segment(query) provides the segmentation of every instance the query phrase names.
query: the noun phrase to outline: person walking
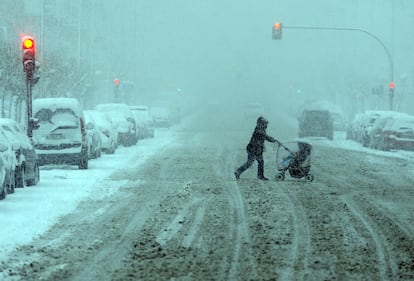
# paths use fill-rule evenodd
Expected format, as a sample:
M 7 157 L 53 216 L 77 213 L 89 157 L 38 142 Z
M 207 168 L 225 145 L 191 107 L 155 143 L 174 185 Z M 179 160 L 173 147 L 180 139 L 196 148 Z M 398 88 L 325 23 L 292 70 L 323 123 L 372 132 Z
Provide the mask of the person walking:
M 235 178 L 238 180 L 241 174 L 246 170 L 251 167 L 255 160 L 258 162 L 258 168 L 257 175 L 258 179 L 263 180 L 269 180 L 264 175 L 264 162 L 263 158 L 264 146 L 264 141 L 274 142 L 278 142 L 277 140 L 267 134 L 266 131 L 268 124 L 268 120 L 261 116 L 257 120 L 257 124 L 249 142 L 246 148 L 247 152 L 247 161 L 234 172 Z

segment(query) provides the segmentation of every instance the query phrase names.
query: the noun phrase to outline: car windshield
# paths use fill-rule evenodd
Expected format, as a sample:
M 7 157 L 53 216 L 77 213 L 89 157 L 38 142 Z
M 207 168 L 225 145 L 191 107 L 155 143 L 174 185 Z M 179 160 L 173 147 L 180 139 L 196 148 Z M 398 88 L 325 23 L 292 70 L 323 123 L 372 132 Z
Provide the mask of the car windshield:
M 51 121 L 53 124 L 62 123 L 72 123 L 75 125 L 79 124 L 78 123 L 78 119 L 75 114 L 71 109 L 57 109 L 53 114 L 51 117 Z
M 49 123 L 53 124 L 64 123 L 72 123 L 73 125 L 77 125 L 79 121 L 76 115 L 73 110 L 65 108 L 58 108 L 53 112 L 49 109 L 43 109 L 39 110 L 35 115 L 35 119 L 36 117 L 38 119 L 40 123 Z

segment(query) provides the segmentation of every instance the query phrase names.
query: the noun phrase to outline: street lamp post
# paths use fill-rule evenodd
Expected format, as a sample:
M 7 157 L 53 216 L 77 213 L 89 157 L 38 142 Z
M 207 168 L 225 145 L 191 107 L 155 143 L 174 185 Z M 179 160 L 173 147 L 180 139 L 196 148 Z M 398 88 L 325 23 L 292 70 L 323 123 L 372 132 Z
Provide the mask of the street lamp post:
M 285 26 L 284 24 L 283 29 L 289 29 L 312 30 L 322 30 L 341 31 L 345 31 L 360 32 L 365 34 L 376 40 L 376 42 L 380 44 L 385 52 L 388 60 L 390 81 L 389 88 L 389 110 L 393 110 L 394 87 L 395 87 L 394 80 L 394 65 L 392 56 L 389 49 L 387 47 L 382 41 L 379 37 L 372 33 L 362 29 L 354 28 L 332 27 L 320 27 L 298 26 Z

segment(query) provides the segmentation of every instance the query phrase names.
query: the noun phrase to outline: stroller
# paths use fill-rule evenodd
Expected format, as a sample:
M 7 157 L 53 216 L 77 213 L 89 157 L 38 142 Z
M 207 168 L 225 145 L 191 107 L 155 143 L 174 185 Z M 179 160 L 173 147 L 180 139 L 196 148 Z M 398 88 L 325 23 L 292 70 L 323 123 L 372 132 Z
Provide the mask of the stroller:
M 275 177 L 275 180 L 279 181 L 283 181 L 285 178 L 285 172 L 289 171 L 290 177 L 299 179 L 302 178 L 309 182 L 313 181 L 314 177 L 310 172 L 311 164 L 310 166 L 311 152 L 312 148 L 311 144 L 301 141 L 296 142 L 291 142 L 285 145 L 279 142 L 277 149 L 276 161 L 277 167 L 278 172 Z

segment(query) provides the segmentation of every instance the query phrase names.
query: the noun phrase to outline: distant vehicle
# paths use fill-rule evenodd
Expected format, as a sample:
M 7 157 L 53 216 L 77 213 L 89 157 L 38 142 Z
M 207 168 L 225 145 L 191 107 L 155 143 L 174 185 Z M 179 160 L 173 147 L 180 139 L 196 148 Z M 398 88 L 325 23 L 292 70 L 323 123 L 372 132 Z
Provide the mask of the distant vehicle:
M 158 128 L 167 128 L 171 126 L 172 124 L 171 116 L 170 111 L 167 107 L 157 106 L 159 107 L 152 107 L 152 114 L 154 122 L 154 126 Z
M 308 137 L 325 137 L 331 140 L 333 139 L 334 127 L 333 118 L 328 110 L 304 110 L 299 118 L 298 117 L 299 123 L 299 138 Z
M 134 105 L 136 106 L 131 106 L 129 107 L 134 115 L 136 122 L 137 126 L 138 136 L 139 138 L 143 138 L 154 137 L 155 133 L 154 122 L 152 117 L 148 106 L 140 105 Z
M 346 131 L 347 127 L 345 120 L 342 114 L 338 112 L 334 112 L 330 111 L 333 121 L 334 126 L 334 130 L 337 131 Z
M 397 115 L 395 116 L 388 116 L 382 119 L 378 127 L 373 127 L 372 133 L 370 147 L 386 151 L 395 150 L 405 150 L 414 151 L 414 116 L 407 116 Z
M 39 181 L 40 177 L 39 172 L 38 156 L 37 155 L 34 147 L 31 140 L 26 134 L 20 124 L 14 120 L 10 119 L 0 118 L 0 129 L 5 136 L 12 145 L 12 148 L 15 154 L 16 158 L 15 179 L 16 187 L 20 187 L 36 185 Z
M 78 100 L 71 98 L 42 98 L 33 101 L 33 116 L 39 120 L 39 128 L 33 130 L 33 139 L 36 151 L 39 158 L 39 165 L 56 164 L 61 164 L 76 165 L 81 169 L 88 169 L 88 145 L 85 125 L 85 121 L 82 108 Z
M 100 104 L 95 107 L 95 109 L 105 114 L 109 121 L 113 123 L 117 129 L 118 135 L 117 143 L 126 146 L 130 146 L 136 144 L 138 139 L 137 136 L 135 119 L 132 112 L 126 104 L 118 103 L 109 103 L 107 104 Z
M 95 159 L 100 157 L 101 155 L 101 134 L 100 134 L 95 121 L 92 115 L 89 114 L 88 111 L 84 111 L 85 122 L 85 126 L 87 134 L 88 142 L 88 155 L 89 159 Z
M 4 134 L 0 130 L 0 200 L 4 199 L 8 194 L 14 193 L 15 185 L 15 170 L 17 163 L 15 154 L 12 149 L 12 145 L 9 142 Z
M 101 141 L 101 151 L 108 154 L 112 154 L 116 151 L 117 145 L 117 129 L 112 122 L 112 120 L 108 120 L 104 113 L 96 110 L 86 110 L 89 116 L 93 117 L 97 129 L 100 135 Z

